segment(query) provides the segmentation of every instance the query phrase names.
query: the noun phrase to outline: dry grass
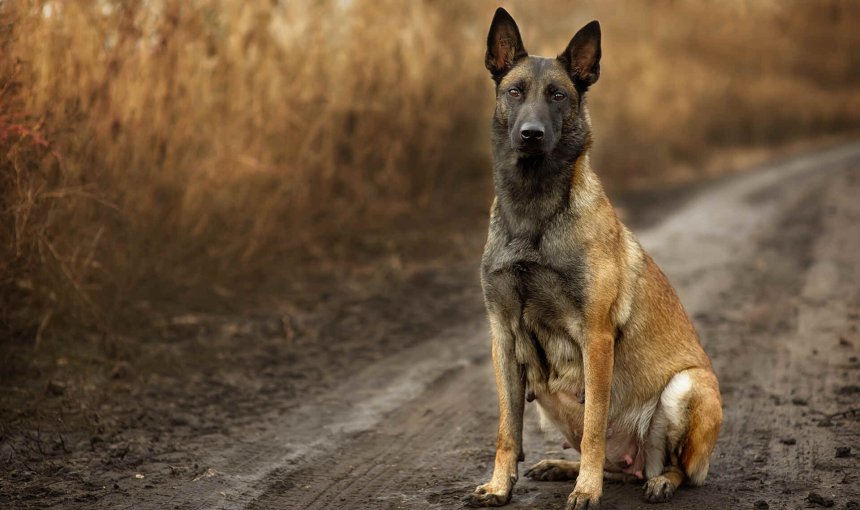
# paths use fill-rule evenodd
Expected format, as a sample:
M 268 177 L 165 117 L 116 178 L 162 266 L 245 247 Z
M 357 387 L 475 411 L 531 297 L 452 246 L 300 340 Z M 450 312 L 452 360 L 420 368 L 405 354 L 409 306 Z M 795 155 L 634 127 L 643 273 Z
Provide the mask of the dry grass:
M 92 324 L 166 296 L 185 300 L 191 290 L 224 295 L 232 283 L 256 270 L 281 267 L 285 256 L 317 234 L 341 223 L 449 203 L 490 178 L 485 166 L 492 86 L 482 66 L 485 35 L 495 4 L 382 0 L 275 2 L 268 0 L 8 0 L 0 3 L 0 242 L 0 320 L 7 331 L 37 339 L 50 324 Z M 650 186 L 698 175 L 702 163 L 719 151 L 766 146 L 860 127 L 858 88 L 860 7 L 836 0 L 814 2 L 580 2 L 514 3 L 509 6 L 524 32 L 527 48 L 538 54 L 556 54 L 577 28 L 592 18 L 600 18 L 604 33 L 603 75 L 590 98 L 597 136 L 596 164 L 612 186 Z

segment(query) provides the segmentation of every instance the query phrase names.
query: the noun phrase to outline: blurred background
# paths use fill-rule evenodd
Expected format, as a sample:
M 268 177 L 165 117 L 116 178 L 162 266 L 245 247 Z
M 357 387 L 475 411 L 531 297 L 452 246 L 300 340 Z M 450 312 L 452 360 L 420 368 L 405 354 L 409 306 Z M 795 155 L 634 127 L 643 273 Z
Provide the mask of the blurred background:
M 489 131 L 494 101 L 493 83 L 483 64 L 487 31 L 498 2 L 357 0 L 0 0 L 0 389 L 0 507 L 15 508 L 120 508 L 132 501 L 154 501 L 152 508 L 209 508 L 199 494 L 221 495 L 228 483 L 248 500 L 246 471 L 272 457 L 274 467 L 294 453 L 244 442 L 264 429 L 309 445 L 333 414 L 386 389 L 392 372 L 434 358 L 419 351 L 425 343 L 442 354 L 454 344 L 472 349 L 470 366 L 488 367 L 483 335 L 471 329 L 484 312 L 477 272 L 492 198 Z M 555 56 L 583 24 L 597 18 L 603 27 L 601 78 L 588 94 L 594 131 L 593 165 L 628 224 L 638 233 L 670 204 L 711 183 L 761 163 L 859 139 L 860 120 L 860 2 L 844 0 L 598 1 L 501 1 L 517 21 L 530 54 Z M 772 388 L 781 379 L 759 369 L 771 362 L 784 333 L 778 327 L 756 359 L 746 352 L 766 325 L 795 320 L 795 303 L 776 306 L 729 331 L 721 314 L 800 294 L 785 274 L 803 277 L 810 264 L 803 243 L 770 245 L 750 239 L 756 263 L 740 272 L 711 273 L 716 278 L 739 279 L 747 291 L 719 297 L 722 308 L 693 316 L 721 365 L 721 380 L 750 411 L 736 421 L 758 430 L 771 430 L 755 418 L 777 416 L 745 393 L 752 370 Z M 421 459 L 427 443 L 458 456 L 443 497 L 444 506 L 468 492 L 491 464 L 495 390 L 471 382 L 452 389 L 439 414 L 418 413 L 412 424 L 435 419 L 444 439 L 396 432 L 419 451 L 394 457 Z M 750 453 L 752 432 L 742 428 L 729 438 L 732 460 Z M 814 216 L 789 219 L 774 232 L 822 231 Z M 329 464 L 322 463 L 319 490 L 301 491 L 311 482 L 290 479 L 305 498 L 328 490 Z M 363 394 L 350 383 L 372 366 L 383 372 Z M 388 439 L 383 450 L 368 448 L 366 458 L 388 463 Z M 821 382 L 834 370 L 830 365 L 801 382 Z M 831 351 L 840 361 L 851 342 L 848 335 Z M 759 482 L 740 471 L 731 488 Z M 178 484 L 198 487 L 168 502 Z M 438 359 L 442 374 L 464 365 Z M 230 450 L 237 465 L 212 461 Z M 840 398 L 854 398 L 858 386 L 846 385 Z M 792 478 L 792 463 L 773 477 Z M 413 480 L 415 491 L 439 483 Z M 372 497 L 386 492 L 360 482 Z M 827 420 L 849 415 L 834 407 Z M 362 458 L 353 448 L 344 458 Z
M 360 256 L 354 242 L 365 230 L 390 228 L 393 238 L 444 220 L 481 217 L 491 200 L 488 131 L 493 101 L 493 86 L 482 64 L 486 33 L 496 2 L 395 1 L 161 0 L 11 0 L 0 3 L 0 237 L 0 325 L 4 339 L 36 343 L 60 326 L 114 327 L 132 322 L 146 308 L 211 307 L 253 299 L 295 277 L 298 260 Z M 662 188 L 740 168 L 778 148 L 850 132 L 860 127 L 860 3 L 844 1 L 589 1 L 505 2 L 520 25 L 529 52 L 554 56 L 582 24 L 597 18 L 603 23 L 603 73 L 589 96 L 596 140 L 594 163 L 610 191 Z

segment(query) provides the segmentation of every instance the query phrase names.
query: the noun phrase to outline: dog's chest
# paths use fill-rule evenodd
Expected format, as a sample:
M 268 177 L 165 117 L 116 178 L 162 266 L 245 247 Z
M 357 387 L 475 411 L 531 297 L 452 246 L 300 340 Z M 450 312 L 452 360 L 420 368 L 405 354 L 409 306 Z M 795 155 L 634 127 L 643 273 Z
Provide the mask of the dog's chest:
M 570 334 L 572 326 L 579 322 L 586 299 L 587 276 L 583 252 L 572 245 L 550 238 L 544 238 L 537 242 L 532 239 L 514 237 L 491 248 L 483 269 L 485 295 L 488 305 L 514 321 L 518 318 L 528 330 L 538 336 L 563 332 Z

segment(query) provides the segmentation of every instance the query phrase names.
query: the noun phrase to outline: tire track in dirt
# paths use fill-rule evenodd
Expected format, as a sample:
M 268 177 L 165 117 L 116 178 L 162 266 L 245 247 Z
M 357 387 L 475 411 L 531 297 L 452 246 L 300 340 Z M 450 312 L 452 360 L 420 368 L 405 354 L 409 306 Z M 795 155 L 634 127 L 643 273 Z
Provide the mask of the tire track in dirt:
M 171 508 L 181 509 L 244 508 L 274 482 L 265 478 L 273 473 L 289 473 L 316 462 L 320 457 L 335 454 L 342 443 L 373 429 L 386 415 L 419 397 L 436 383 L 465 366 L 476 363 L 465 343 L 452 342 L 441 336 L 388 358 L 385 363 L 375 364 L 345 380 L 341 385 L 311 402 L 261 416 L 246 438 L 227 451 L 215 452 L 200 465 L 212 466 L 206 474 L 171 490 L 159 490 L 145 501 L 128 502 L 128 506 L 112 504 L 112 508 L 154 509 Z M 471 330 L 457 329 L 458 336 L 470 332 L 476 335 L 483 325 L 476 322 Z M 279 478 L 274 481 L 279 487 L 289 486 L 292 482 Z M 321 477 L 330 484 L 330 473 L 323 473 Z
M 410 472 L 434 467 L 427 457 L 438 457 L 457 449 L 457 431 L 451 431 L 452 423 L 471 428 L 477 424 L 474 416 L 470 416 L 470 400 L 463 395 L 462 388 L 474 387 L 478 379 L 491 375 L 477 362 L 453 372 L 430 387 L 424 395 L 388 417 L 378 431 L 369 432 L 354 440 L 347 452 L 339 452 L 335 458 L 325 460 L 323 465 L 314 464 L 305 469 L 285 476 L 294 488 L 279 494 L 266 493 L 251 504 L 249 508 L 291 508 L 323 509 L 339 507 L 346 502 L 351 508 L 357 500 L 370 507 L 383 507 L 386 501 L 378 496 L 398 492 L 400 480 Z M 440 480 L 435 479 L 431 482 L 435 484 Z

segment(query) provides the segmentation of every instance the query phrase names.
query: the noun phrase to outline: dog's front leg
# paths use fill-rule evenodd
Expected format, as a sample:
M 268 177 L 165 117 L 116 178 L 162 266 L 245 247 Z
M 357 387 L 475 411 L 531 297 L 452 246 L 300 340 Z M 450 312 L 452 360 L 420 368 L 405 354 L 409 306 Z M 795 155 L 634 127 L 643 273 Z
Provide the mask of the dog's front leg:
M 613 366 L 614 346 L 614 339 L 611 334 L 601 333 L 588 334 L 583 350 L 585 393 L 583 436 L 581 443 L 581 465 L 574 491 L 570 494 L 567 506 L 568 510 L 592 510 L 598 507 L 602 492 L 603 472 L 605 457 L 605 442 Z
M 490 482 L 480 486 L 467 499 L 473 506 L 500 506 L 506 504 L 510 499 L 514 485 L 518 477 L 518 464 L 522 455 L 522 439 L 525 386 L 524 368 L 516 361 L 513 333 L 494 326 L 493 333 L 492 354 L 499 401 L 499 421 L 494 472 Z

